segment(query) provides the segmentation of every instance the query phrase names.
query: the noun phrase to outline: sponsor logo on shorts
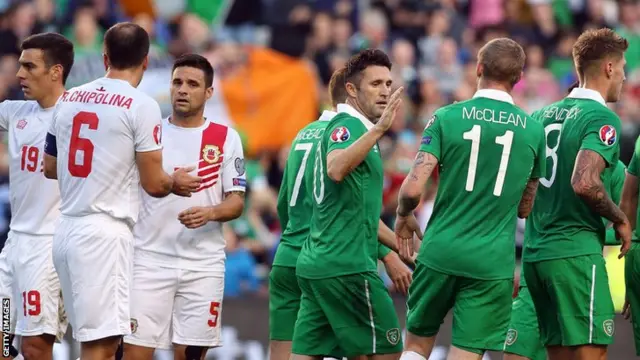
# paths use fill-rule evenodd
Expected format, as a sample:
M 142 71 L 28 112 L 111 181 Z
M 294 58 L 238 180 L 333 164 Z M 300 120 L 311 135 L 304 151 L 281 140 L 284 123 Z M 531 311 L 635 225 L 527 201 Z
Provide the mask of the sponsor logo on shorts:
M 389 343 L 393 345 L 397 345 L 400 340 L 401 335 L 400 334 L 400 330 L 397 328 L 391 328 L 393 329 L 389 329 L 386 333 L 386 337 Z
M 615 329 L 614 321 L 610 319 L 609 320 L 605 320 L 603 323 L 603 328 L 605 333 L 610 337 L 611 337 L 614 335 Z
M 138 323 L 137 319 L 132 318 L 130 321 L 131 332 L 132 334 L 136 333 L 138 327 Z
M 507 346 L 511 346 L 512 345 L 516 342 L 518 334 L 516 329 L 509 329 L 507 333 L 506 341 L 505 342 Z

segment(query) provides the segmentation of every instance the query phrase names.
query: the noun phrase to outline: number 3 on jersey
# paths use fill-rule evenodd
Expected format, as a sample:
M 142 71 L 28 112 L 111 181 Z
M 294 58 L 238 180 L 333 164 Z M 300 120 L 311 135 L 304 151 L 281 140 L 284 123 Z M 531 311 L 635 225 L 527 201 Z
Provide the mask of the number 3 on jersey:
M 89 130 L 97 130 L 99 121 L 96 113 L 88 112 L 83 111 L 74 116 L 73 121 L 69 148 L 68 169 L 70 174 L 75 177 L 85 178 L 88 177 L 92 170 L 92 165 L 94 146 L 92 142 L 89 139 L 80 137 L 80 131 L 83 125 L 87 125 Z M 78 162 L 78 152 L 82 152 L 81 162 Z
M 470 192 L 474 189 L 477 166 L 480 148 L 481 126 L 479 125 L 474 125 L 470 131 L 463 133 L 463 139 L 472 141 L 471 148 L 468 171 L 465 189 L 466 191 Z M 504 135 L 496 137 L 495 144 L 502 145 L 503 149 L 493 194 L 495 196 L 501 196 L 506 175 L 513 139 L 513 131 L 507 130 Z

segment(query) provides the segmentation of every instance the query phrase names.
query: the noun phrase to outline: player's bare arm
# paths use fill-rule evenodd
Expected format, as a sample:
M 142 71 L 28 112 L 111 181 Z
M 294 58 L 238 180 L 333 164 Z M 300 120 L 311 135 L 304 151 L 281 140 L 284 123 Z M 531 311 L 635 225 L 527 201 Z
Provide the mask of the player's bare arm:
M 395 235 L 393 231 L 380 219 L 378 230 L 378 238 L 379 242 L 395 252 L 398 252 L 397 244 L 395 240 Z
M 57 158 L 54 156 L 45 153 L 43 163 L 44 161 L 44 176 L 49 179 L 57 179 Z
M 626 173 L 620 204 L 620 208 L 628 218 L 630 224 L 632 229 L 636 229 L 636 217 L 638 204 L 639 188 L 638 179 L 636 176 Z
M 192 207 L 180 213 L 177 219 L 186 227 L 192 229 L 200 227 L 211 221 L 220 222 L 225 222 L 233 220 L 241 216 L 244 209 L 245 191 L 232 191 L 226 193 L 223 201 L 218 205 L 206 207 Z
M 413 239 L 415 233 L 419 239 L 422 239 L 422 233 L 413 212 L 418 205 L 422 196 L 423 191 L 434 169 L 438 164 L 437 158 L 433 155 L 427 152 L 419 151 L 410 172 L 403 182 L 399 192 L 397 215 L 395 230 L 396 236 L 399 243 L 399 252 L 402 257 L 411 257 L 414 253 L 414 248 Z
M 340 182 L 360 164 L 366 157 L 371 149 L 390 127 L 392 124 L 397 110 L 401 102 L 400 96 L 404 88 L 400 87 L 391 96 L 388 104 L 376 125 L 375 125 L 351 145 L 345 149 L 336 149 L 327 154 L 327 174 L 330 179 L 336 182 Z
M 537 190 L 539 183 L 539 179 L 531 179 L 528 181 L 519 204 L 518 211 L 518 217 L 524 219 L 528 217 L 532 210 Z
M 628 219 L 624 212 L 615 204 L 607 192 L 601 179 L 601 173 L 606 169 L 606 161 L 597 153 L 590 150 L 580 150 L 578 153 L 572 176 L 571 183 L 575 193 L 593 210 L 603 217 L 611 221 L 614 225 L 616 233 L 616 237 L 621 240 L 622 244 L 619 258 L 624 256 L 630 247 L 632 230 Z
M 411 284 L 412 280 L 412 273 L 408 267 L 403 263 L 403 261 L 398 254 L 392 251 L 387 254 L 382 260 L 385 266 L 385 269 L 397 290 L 403 294 L 406 295 Z

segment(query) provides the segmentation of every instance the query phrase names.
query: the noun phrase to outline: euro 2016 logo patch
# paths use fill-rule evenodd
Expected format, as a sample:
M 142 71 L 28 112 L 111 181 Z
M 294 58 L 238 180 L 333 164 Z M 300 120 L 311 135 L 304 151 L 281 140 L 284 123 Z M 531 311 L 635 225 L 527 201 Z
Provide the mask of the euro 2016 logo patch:
M 346 141 L 349 140 L 350 136 L 350 132 L 349 131 L 346 127 L 340 126 L 333 130 L 333 131 L 330 137 L 332 142 L 341 143 Z
M 505 342 L 507 346 L 511 346 L 512 345 L 516 342 L 518 334 L 516 329 L 509 329 L 507 333 L 506 341 Z
M 131 332 L 132 334 L 136 333 L 138 327 L 138 323 L 137 319 L 132 318 L 130 321 Z
M 386 337 L 388 341 L 391 345 L 395 345 L 399 342 L 401 337 L 400 330 L 397 328 L 391 328 L 393 329 L 389 329 L 386 333 Z
M 615 329 L 614 322 L 613 320 L 609 319 L 610 320 L 605 320 L 603 323 L 603 328 L 605 333 L 610 337 L 612 337 L 614 334 Z
M 600 128 L 599 132 L 599 136 L 601 141 L 608 146 L 611 146 L 615 144 L 617 139 L 617 135 L 616 130 L 613 126 L 607 125 L 605 125 Z
M 153 136 L 154 140 L 157 145 L 160 145 L 161 141 L 162 133 L 161 125 L 156 125 L 154 128 L 153 132 Z

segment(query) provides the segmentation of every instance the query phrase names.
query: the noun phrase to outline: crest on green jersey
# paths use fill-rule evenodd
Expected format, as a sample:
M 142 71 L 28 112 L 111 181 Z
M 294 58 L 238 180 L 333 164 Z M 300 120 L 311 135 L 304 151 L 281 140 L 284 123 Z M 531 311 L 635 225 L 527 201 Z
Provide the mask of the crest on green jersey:
M 393 329 L 389 329 L 386 333 L 386 337 L 388 341 L 390 344 L 394 345 L 398 344 L 399 341 L 401 336 L 400 334 L 400 330 L 397 328 L 391 328 Z
M 516 329 L 509 329 L 507 333 L 506 341 L 505 342 L 507 346 L 511 346 L 512 345 L 516 342 L 518 334 Z
M 610 319 L 603 321 L 603 327 L 606 334 L 610 337 L 612 337 L 614 333 L 615 329 L 614 321 Z

